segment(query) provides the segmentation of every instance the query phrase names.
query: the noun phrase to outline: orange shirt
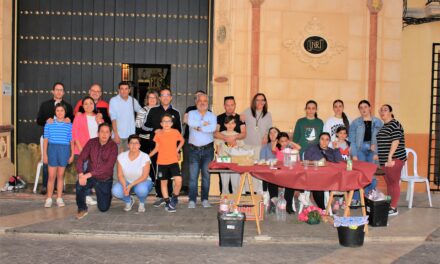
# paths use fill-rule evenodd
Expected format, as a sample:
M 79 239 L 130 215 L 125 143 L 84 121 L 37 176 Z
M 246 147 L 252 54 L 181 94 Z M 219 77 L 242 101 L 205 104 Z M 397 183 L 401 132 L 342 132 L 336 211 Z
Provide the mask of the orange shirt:
M 164 132 L 155 135 L 153 141 L 159 144 L 157 164 L 162 165 L 167 165 L 179 162 L 178 161 L 177 156 L 177 148 L 178 142 L 184 140 L 180 132 L 176 129 L 171 129 L 168 131 L 162 131 Z

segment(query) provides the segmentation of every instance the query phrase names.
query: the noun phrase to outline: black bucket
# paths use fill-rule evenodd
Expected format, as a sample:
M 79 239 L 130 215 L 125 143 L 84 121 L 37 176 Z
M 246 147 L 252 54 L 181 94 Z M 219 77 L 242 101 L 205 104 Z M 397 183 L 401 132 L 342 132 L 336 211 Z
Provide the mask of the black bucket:
M 338 233 L 339 242 L 341 246 L 348 247 L 359 247 L 363 245 L 365 233 L 364 230 L 364 225 L 362 225 L 357 227 L 357 229 L 350 229 L 349 227 L 345 227 L 343 226 L 337 227 Z
M 367 198 L 365 198 L 366 210 L 368 216 L 369 214 L 369 225 L 377 227 L 378 226 L 387 226 L 388 216 L 388 212 L 390 207 L 390 203 L 387 201 L 373 201 Z
M 219 243 L 220 247 L 242 247 L 243 241 L 244 227 L 244 223 L 246 218 L 245 214 L 241 213 L 237 215 L 230 215 L 218 214 L 219 238 Z

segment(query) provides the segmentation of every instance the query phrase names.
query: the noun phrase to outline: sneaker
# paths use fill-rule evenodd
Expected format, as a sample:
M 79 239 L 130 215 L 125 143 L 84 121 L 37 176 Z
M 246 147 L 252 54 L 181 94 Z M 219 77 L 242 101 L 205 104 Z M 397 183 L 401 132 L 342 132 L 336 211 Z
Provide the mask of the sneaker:
M 350 208 L 356 208 L 361 206 L 360 201 L 358 200 L 352 200 L 351 205 L 350 203 Z
M 208 208 L 212 207 L 208 200 L 203 200 L 202 203 L 202 207 L 204 208 Z
M 96 205 L 97 203 L 96 199 L 95 201 L 91 196 L 86 196 L 86 204 L 89 205 Z
M 50 208 L 52 205 L 52 201 L 53 203 L 52 198 L 48 198 L 45 200 L 45 204 L 44 207 L 46 208 Z
M 42 188 L 41 186 L 40 194 L 42 195 L 46 195 L 47 193 L 47 188 L 43 186 Z
M 176 208 L 174 207 L 173 206 L 171 203 L 169 203 L 165 205 L 165 210 L 168 212 L 172 212 L 172 213 L 176 212 Z
M 189 201 L 188 206 L 189 209 L 193 209 L 196 208 L 196 203 L 193 201 Z
M 163 198 L 158 198 L 153 204 L 154 207 L 159 207 L 166 204 Z
M 139 203 L 138 212 L 139 213 L 144 213 L 145 211 L 145 204 L 143 203 Z
M 86 210 L 84 211 L 79 211 L 76 216 L 76 219 L 79 220 L 85 217 L 88 213 L 88 211 Z
M 65 204 L 62 198 L 57 198 L 56 201 L 57 206 L 60 207 L 64 207 L 65 205 Z
M 391 206 L 388 212 L 388 216 L 396 216 L 398 215 L 398 211 L 397 208 L 391 208 Z
M 123 210 L 127 212 L 131 210 L 134 204 L 134 199 L 130 197 L 130 201 L 128 204 L 127 202 Z
M 300 194 L 298 197 L 298 200 L 305 206 L 306 206 L 310 205 L 310 201 L 308 197 L 305 195 L 307 194 L 301 193 Z
M 178 203 L 178 196 L 172 195 L 171 200 L 170 198 L 170 202 L 174 205 L 174 208 Z

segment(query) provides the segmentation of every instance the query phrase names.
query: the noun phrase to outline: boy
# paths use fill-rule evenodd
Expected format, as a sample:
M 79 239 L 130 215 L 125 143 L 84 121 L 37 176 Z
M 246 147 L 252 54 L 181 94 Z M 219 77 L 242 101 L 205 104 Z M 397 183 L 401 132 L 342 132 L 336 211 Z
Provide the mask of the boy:
M 158 173 L 157 177 L 160 182 L 162 194 L 166 204 L 165 210 L 169 212 L 176 212 L 176 206 L 178 202 L 178 198 L 182 184 L 182 179 L 178 162 L 180 158 L 180 151 L 184 143 L 184 139 L 178 130 L 172 128 L 173 122 L 173 118 L 170 114 L 166 113 L 161 117 L 161 124 L 162 130 L 154 136 L 155 147 L 149 154 L 150 157 L 158 153 L 158 157 L 157 161 L 158 167 Z M 175 187 L 171 199 L 169 197 L 167 185 L 169 180 L 174 179 Z

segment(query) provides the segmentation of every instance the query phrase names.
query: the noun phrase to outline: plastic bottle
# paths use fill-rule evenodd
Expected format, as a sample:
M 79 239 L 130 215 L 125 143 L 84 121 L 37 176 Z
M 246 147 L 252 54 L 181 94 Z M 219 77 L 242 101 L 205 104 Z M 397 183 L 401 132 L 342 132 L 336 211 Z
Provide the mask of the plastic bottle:
M 219 209 L 220 213 L 228 213 L 229 211 L 229 202 L 227 198 L 227 196 L 223 196 L 225 197 L 222 199 L 221 198 Z
M 279 198 L 277 203 L 276 212 L 277 221 L 286 221 L 286 201 L 284 198 L 284 193 L 282 192 L 280 192 Z
M 352 161 L 349 156 L 347 160 L 347 165 L 346 170 L 348 171 L 352 171 Z
M 269 213 L 268 212 L 270 205 L 270 196 L 268 192 L 267 191 L 263 193 L 263 201 L 265 209 L 265 213 Z

